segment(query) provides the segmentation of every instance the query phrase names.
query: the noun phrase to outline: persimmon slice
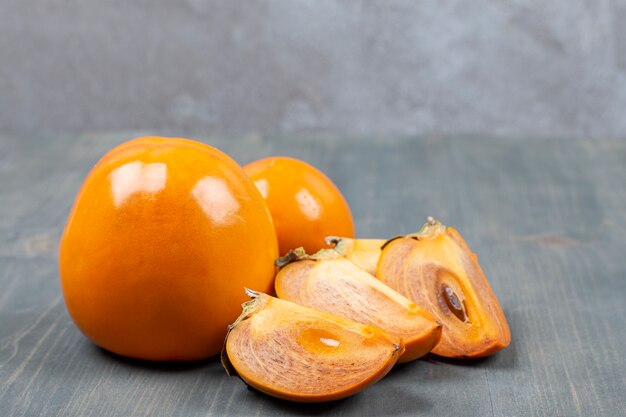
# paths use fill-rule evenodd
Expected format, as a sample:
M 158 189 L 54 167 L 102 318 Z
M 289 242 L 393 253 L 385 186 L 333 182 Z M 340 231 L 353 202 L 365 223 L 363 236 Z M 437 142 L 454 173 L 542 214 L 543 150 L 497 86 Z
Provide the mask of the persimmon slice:
M 222 362 L 229 375 L 238 375 L 249 385 L 266 394 L 288 400 L 300 402 L 318 402 L 335 400 L 349 396 L 376 382 L 389 372 L 404 350 L 399 339 L 390 335 L 379 329 L 272 297 L 265 294 L 247 290 L 252 300 L 243 304 L 243 312 L 229 328 L 222 354 Z
M 275 278 L 275 289 L 278 297 L 292 302 L 379 328 L 402 339 L 406 350 L 399 360 L 400 363 L 416 359 L 431 351 L 441 337 L 441 326 L 430 313 L 395 291 L 339 254 L 335 249 L 322 250 L 313 255 L 307 255 L 302 248 L 298 248 L 276 262 L 282 268 Z
M 387 240 L 385 239 L 354 239 L 345 237 L 329 236 L 325 239 L 327 245 L 332 246 L 336 251 L 359 267 L 372 275 L 376 274 L 377 266 L 381 252 L 381 248 Z
M 453 228 L 445 226 L 430 217 L 419 233 L 391 240 L 384 246 L 377 269 L 377 278 L 430 312 L 445 325 L 439 342 L 432 352 L 441 356 L 456 358 L 476 358 L 490 355 L 506 347 L 510 342 L 510 330 L 500 305 L 487 280 L 478 262 L 476 255 L 470 251 L 461 235 Z

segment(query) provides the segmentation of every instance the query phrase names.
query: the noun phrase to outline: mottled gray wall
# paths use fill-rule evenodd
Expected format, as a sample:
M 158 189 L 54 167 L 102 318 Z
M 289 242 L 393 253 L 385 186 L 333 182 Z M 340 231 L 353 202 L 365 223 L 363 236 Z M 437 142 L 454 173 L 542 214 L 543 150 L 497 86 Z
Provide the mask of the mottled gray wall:
M 352 134 L 486 134 L 508 136 L 622 136 L 626 137 L 626 2 L 617 0 L 417 1 L 314 0 L 306 1 L 98 0 L 0 0 L 0 130 L 9 132 L 74 131 L 145 129 L 228 135 L 241 133 L 284 134 L 314 130 Z

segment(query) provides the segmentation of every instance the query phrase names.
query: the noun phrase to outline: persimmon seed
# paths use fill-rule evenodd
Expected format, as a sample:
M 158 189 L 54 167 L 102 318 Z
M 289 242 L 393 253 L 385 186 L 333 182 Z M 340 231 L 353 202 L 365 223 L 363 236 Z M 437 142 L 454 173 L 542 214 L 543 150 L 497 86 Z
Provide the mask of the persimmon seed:
M 465 310 L 458 297 L 452 288 L 445 284 L 442 284 L 441 288 L 441 292 L 447 307 L 460 321 L 467 322 L 467 316 Z

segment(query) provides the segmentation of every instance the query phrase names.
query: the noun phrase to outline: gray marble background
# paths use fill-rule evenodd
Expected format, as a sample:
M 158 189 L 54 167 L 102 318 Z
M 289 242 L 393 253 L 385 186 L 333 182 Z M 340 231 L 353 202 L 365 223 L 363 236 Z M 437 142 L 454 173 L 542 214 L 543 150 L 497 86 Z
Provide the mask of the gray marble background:
M 295 135 L 310 131 L 350 135 L 437 135 L 482 134 L 504 137 L 626 137 L 626 2 L 621 0 L 397 1 L 333 0 L 270 1 L 134 0 L 0 0 L 0 131 L 27 135 L 48 131 L 79 132 L 105 130 L 162 130 L 210 135 L 272 134 Z

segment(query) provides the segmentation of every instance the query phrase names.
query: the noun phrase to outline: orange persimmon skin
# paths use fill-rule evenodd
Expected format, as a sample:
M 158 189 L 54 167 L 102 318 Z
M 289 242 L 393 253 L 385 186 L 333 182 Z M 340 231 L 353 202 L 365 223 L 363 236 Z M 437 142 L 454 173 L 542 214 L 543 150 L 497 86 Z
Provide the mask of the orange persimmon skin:
M 60 274 L 62 290 L 69 313 L 80 330 L 95 344 L 120 355 L 149 360 L 200 360 L 220 353 L 228 324 L 238 316 L 240 303 L 245 300 L 244 286 L 271 291 L 274 274 L 273 261 L 277 255 L 277 241 L 270 215 L 261 196 L 238 164 L 224 153 L 207 145 L 186 139 L 146 137 L 123 143 L 106 154 L 90 172 L 77 196 L 60 242 Z
M 327 176 L 314 167 L 302 161 L 293 158 L 276 156 L 258 160 L 244 166 L 244 170 L 253 181 L 266 201 L 272 216 L 278 238 L 280 254 L 284 254 L 290 250 L 302 246 L 309 253 L 313 253 L 325 246 L 324 238 L 330 235 L 354 237 L 354 224 L 349 206 L 341 192 Z

